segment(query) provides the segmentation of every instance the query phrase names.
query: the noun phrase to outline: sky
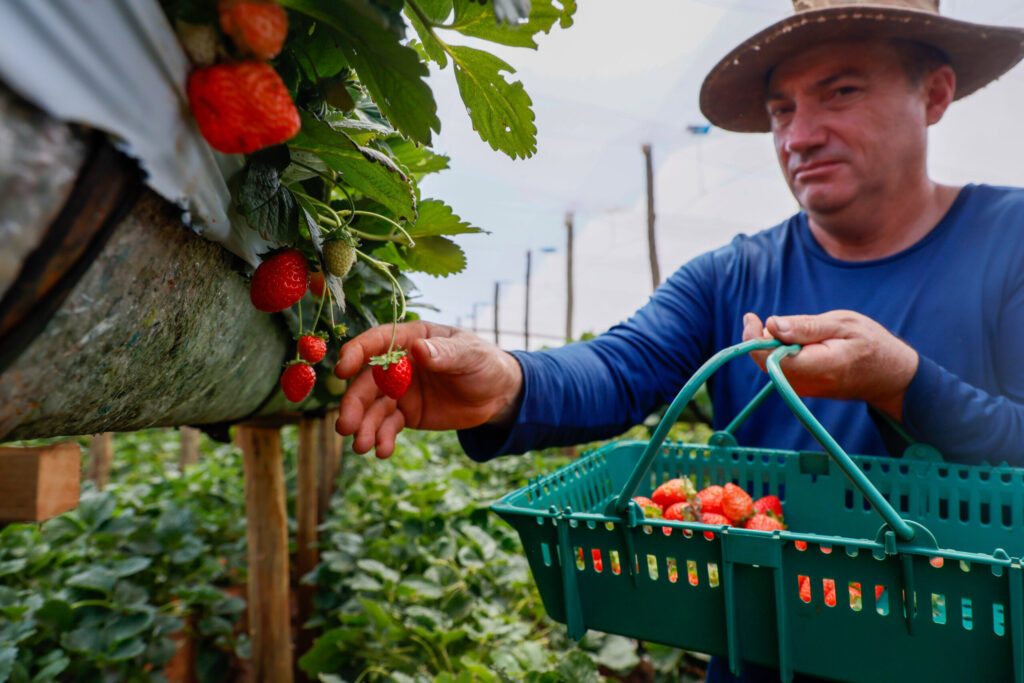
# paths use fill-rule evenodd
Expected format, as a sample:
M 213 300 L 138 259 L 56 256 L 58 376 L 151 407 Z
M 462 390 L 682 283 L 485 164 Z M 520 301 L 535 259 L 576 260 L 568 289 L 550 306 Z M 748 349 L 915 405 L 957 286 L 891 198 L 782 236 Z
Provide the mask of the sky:
M 499 283 L 499 344 L 507 349 L 524 348 L 526 253 L 532 252 L 529 348 L 559 344 L 566 334 L 566 216 L 571 213 L 574 227 L 574 305 L 572 335 L 598 333 L 627 318 L 647 300 L 652 288 L 646 238 L 647 224 L 643 143 L 652 145 L 657 249 L 662 281 L 692 257 L 726 243 L 739 232 L 752 233 L 776 224 L 799 209 L 782 180 L 768 134 L 736 134 L 712 128 L 708 135 L 693 135 L 687 126 L 706 124 L 696 102 L 700 84 L 710 67 L 738 43 L 790 12 L 789 0 L 587 0 L 579 4 L 573 27 L 538 37 L 538 51 L 476 43 L 460 36 L 448 36 L 451 42 L 483 47 L 510 63 L 532 99 L 538 131 L 538 152 L 529 159 L 511 160 L 482 142 L 472 129 L 450 69 L 430 75 L 442 125 L 434 150 L 452 157 L 449 169 L 421 181 L 422 196 L 444 199 L 463 219 L 491 233 L 458 237 L 469 261 L 465 271 L 449 278 L 413 277 L 425 301 L 439 310 L 420 310 L 421 317 L 473 330 L 493 340 L 495 283 Z M 1021 184 L 1024 141 L 1017 123 L 1024 99 L 1024 66 L 1019 66 L 995 83 L 950 108 L 944 120 L 931 129 L 929 169 L 936 181 Z M 1014 0 L 944 1 L 943 14 L 980 23 L 1024 26 L 1024 7 Z

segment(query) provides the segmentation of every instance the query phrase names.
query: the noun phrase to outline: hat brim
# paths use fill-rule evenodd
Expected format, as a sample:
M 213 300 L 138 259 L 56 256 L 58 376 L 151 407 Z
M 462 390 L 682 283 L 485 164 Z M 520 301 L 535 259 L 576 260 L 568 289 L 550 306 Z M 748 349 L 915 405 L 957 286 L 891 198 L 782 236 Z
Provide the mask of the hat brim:
M 700 109 L 711 123 L 724 129 L 739 132 L 769 132 L 771 127 L 764 103 L 768 75 L 775 66 L 809 47 L 823 43 L 873 38 L 898 38 L 932 45 L 946 54 L 956 75 L 955 100 L 969 95 L 1009 70 L 1024 57 L 1024 29 L 976 24 L 952 19 L 928 12 L 887 7 L 847 6 L 801 12 L 771 25 L 738 46 L 715 65 L 704 80 L 700 93 Z

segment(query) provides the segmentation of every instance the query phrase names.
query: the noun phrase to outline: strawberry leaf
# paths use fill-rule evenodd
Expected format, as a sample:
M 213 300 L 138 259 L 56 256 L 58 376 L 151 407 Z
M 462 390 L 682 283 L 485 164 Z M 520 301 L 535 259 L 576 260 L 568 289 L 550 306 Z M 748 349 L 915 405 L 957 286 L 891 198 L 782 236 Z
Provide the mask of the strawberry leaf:
M 377 150 L 358 145 L 343 131 L 337 130 L 307 114 L 303 114 L 301 131 L 288 143 L 293 150 L 316 154 L 332 169 L 341 173 L 345 182 L 352 187 L 385 206 L 399 218 L 414 219 L 416 215 L 415 196 L 411 181 L 389 156 Z
M 439 236 L 428 236 L 416 239 L 416 246 L 412 248 L 404 248 L 400 250 L 409 269 L 437 277 L 445 277 L 462 271 L 466 264 L 466 259 L 461 247 L 445 237 Z
M 424 175 L 448 169 L 450 158 L 433 152 L 424 147 L 407 140 L 397 139 L 387 141 L 387 145 L 393 157 L 410 173 L 418 178 Z
M 281 170 L 288 165 L 287 147 L 282 161 L 278 148 L 272 148 L 274 156 L 267 154 L 255 154 L 250 157 L 238 195 L 238 207 L 250 226 L 266 239 L 281 244 L 292 244 L 298 239 L 298 214 L 296 201 L 293 195 L 281 182 Z
M 424 60 L 428 59 L 434 61 L 442 68 L 447 67 L 447 57 L 442 44 L 433 33 L 431 28 L 427 27 L 421 20 L 419 16 L 413 11 L 408 11 L 406 14 L 421 41 L 418 47 L 421 49 Z M 444 18 L 437 20 L 442 22 Z
M 514 69 L 501 59 L 487 52 L 463 46 L 450 46 L 457 82 L 463 100 L 480 137 L 494 149 L 502 151 L 512 158 L 527 158 L 536 152 L 536 129 L 530 98 L 519 81 L 508 83 L 500 72 L 515 73 Z
M 419 214 L 415 223 L 407 230 L 419 246 L 420 238 L 444 235 L 452 235 L 485 232 L 479 228 L 472 226 L 455 215 L 450 207 L 440 200 L 432 199 L 420 201 L 419 208 Z
M 446 27 L 458 31 L 464 35 L 514 47 L 524 47 L 536 49 L 538 47 L 534 37 L 538 32 L 548 33 L 557 21 L 563 29 L 572 25 L 572 17 L 576 10 L 576 3 L 572 0 L 536 0 L 529 12 L 529 20 L 522 23 L 501 24 L 495 21 L 495 16 L 487 7 L 471 0 L 456 0 L 454 5 L 455 15 L 453 23 Z
M 315 208 L 305 199 L 301 197 L 296 197 L 316 253 L 321 263 L 322 275 L 335 303 L 341 312 L 345 312 L 346 300 L 342 279 L 335 276 L 322 267 L 324 239 L 321 228 L 314 217 L 316 213 Z
M 392 31 L 393 17 L 368 0 L 281 0 L 282 5 L 327 23 L 337 31 L 340 37 L 338 45 L 348 62 L 356 71 L 362 84 L 366 86 L 380 110 L 394 126 L 404 134 L 424 144 L 431 145 L 432 131 L 440 131 L 440 122 L 436 114 L 437 106 L 430 88 L 424 80 L 429 73 L 427 66 L 421 62 L 415 50 L 402 44 L 401 36 Z

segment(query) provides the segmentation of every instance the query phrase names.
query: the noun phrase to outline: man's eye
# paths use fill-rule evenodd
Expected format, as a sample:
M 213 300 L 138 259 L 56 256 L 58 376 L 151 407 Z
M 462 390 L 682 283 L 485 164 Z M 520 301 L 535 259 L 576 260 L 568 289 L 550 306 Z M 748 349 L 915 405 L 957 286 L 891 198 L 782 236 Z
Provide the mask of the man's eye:
M 845 97 L 853 94 L 857 92 L 858 88 L 854 86 L 845 86 L 836 88 L 833 92 L 833 97 Z

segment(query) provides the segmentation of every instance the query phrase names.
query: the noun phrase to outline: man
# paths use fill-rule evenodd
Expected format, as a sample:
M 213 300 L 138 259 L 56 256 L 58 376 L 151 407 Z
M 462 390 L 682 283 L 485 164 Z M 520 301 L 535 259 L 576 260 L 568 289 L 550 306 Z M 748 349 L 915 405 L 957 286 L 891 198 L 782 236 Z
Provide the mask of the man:
M 804 347 L 781 365 L 809 408 L 849 453 L 884 454 L 891 435 L 877 415 L 885 414 L 954 461 L 1024 464 L 1024 280 L 1024 191 L 983 186 L 950 187 L 933 182 L 927 175 L 927 128 L 941 119 L 949 105 L 1012 68 L 1024 55 L 1024 30 L 973 25 L 940 17 L 936 0 L 877 0 L 871 5 L 833 0 L 795 0 L 795 14 L 745 41 L 714 67 L 701 88 L 701 108 L 712 124 L 734 131 L 771 131 L 783 175 L 803 210 L 781 224 L 694 259 L 674 274 L 631 319 L 589 342 L 549 351 L 507 354 L 471 334 L 421 321 L 398 326 L 397 342 L 412 352 L 415 375 L 409 392 L 398 403 L 379 394 L 366 371 L 357 376 L 342 401 L 338 432 L 355 435 L 354 450 L 388 457 L 401 428 L 458 429 L 465 452 L 479 460 L 538 447 L 582 442 L 616 435 L 671 399 L 699 365 L 717 350 L 746 339 L 770 336 Z M 778 396 L 771 396 L 736 433 L 741 444 L 792 449 L 818 449 Z M 766 381 L 754 362 L 725 365 L 710 384 L 716 427 L 724 426 Z M 335 373 L 347 379 L 388 346 L 390 327 L 366 332 L 344 346 Z M 763 369 L 764 353 L 752 354 Z

